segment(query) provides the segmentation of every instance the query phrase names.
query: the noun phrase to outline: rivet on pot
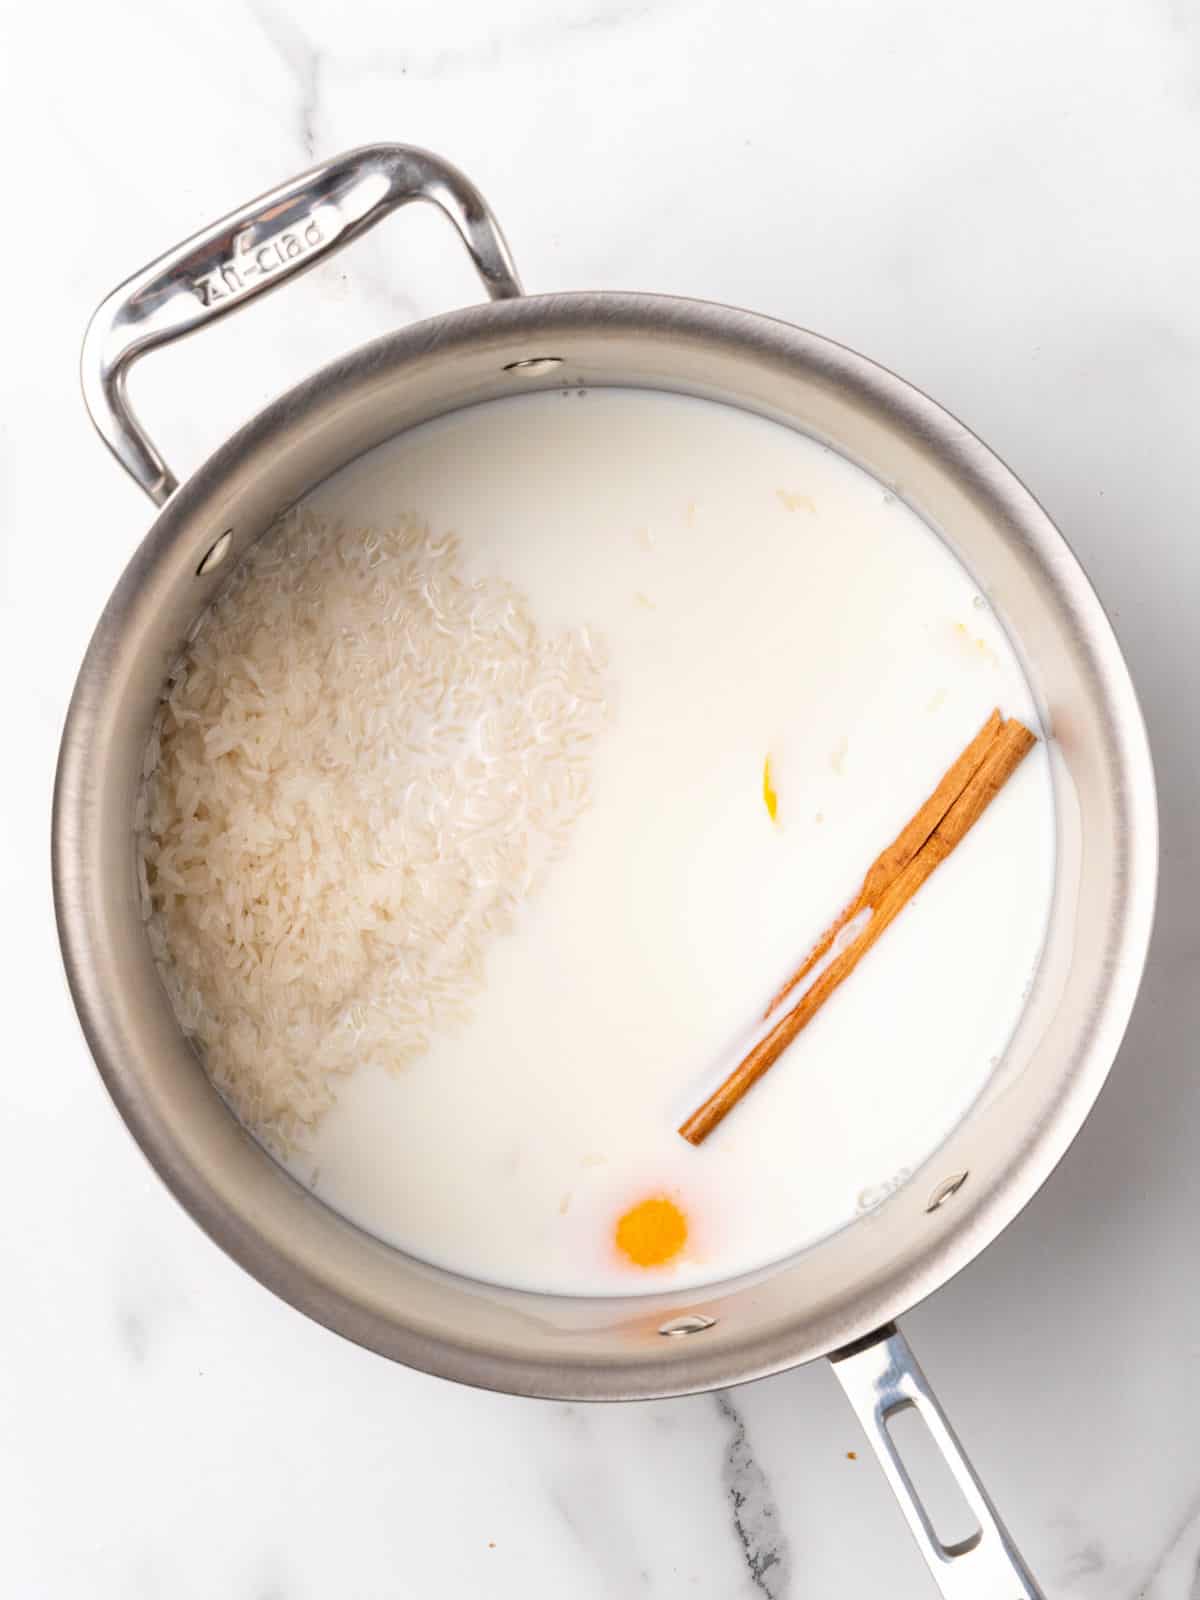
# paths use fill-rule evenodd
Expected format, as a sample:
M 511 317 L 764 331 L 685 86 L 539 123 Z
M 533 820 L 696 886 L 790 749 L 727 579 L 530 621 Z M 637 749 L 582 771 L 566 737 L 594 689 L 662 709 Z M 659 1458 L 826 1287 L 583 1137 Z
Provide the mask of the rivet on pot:
M 225 560 L 232 546 L 233 530 L 228 528 L 209 549 L 199 564 L 196 570 L 198 576 L 204 576 L 209 574 Z
M 668 1337 L 678 1337 L 703 1331 L 715 1325 L 716 1319 L 699 1314 L 686 1314 L 664 1323 L 658 1330 L 659 1334 Z
M 937 1210 L 947 1201 L 960 1190 L 967 1180 L 969 1173 L 961 1172 L 945 1180 L 934 1189 L 926 1205 L 926 1212 L 931 1213 Z
M 563 358 L 546 356 L 523 359 L 506 364 L 503 370 L 517 374 L 523 377 L 533 377 L 552 370 L 563 364 Z

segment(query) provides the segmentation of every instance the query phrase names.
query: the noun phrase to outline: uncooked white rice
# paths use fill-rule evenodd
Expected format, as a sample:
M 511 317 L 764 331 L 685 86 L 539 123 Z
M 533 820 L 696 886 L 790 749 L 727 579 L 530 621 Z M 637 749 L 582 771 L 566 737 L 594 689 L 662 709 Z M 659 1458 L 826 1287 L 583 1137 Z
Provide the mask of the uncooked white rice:
M 460 576 L 457 541 L 408 518 L 389 530 L 348 530 L 293 512 L 255 546 L 203 620 L 173 673 L 148 746 L 136 824 L 143 908 L 151 944 L 179 1022 L 198 1045 L 211 1078 L 242 1120 L 279 1149 L 298 1143 L 333 1102 L 335 1078 L 369 1061 L 397 1069 L 424 1050 L 432 1033 L 465 1019 L 482 984 L 488 943 L 511 927 L 517 907 L 536 887 L 589 800 L 592 747 L 607 715 L 603 652 L 585 627 L 543 637 L 522 594 L 498 579 L 468 582 Z

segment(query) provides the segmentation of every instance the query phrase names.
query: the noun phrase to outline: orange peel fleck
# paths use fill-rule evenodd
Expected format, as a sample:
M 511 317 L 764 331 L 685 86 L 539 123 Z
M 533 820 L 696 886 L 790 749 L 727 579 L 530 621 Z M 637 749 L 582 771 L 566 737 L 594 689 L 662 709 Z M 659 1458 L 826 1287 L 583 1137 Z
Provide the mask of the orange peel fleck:
M 684 1247 L 688 1234 L 687 1219 L 679 1207 L 668 1197 L 659 1194 L 640 1201 L 621 1216 L 616 1224 L 615 1239 L 618 1248 L 636 1267 L 649 1268 L 664 1265 L 676 1257 Z

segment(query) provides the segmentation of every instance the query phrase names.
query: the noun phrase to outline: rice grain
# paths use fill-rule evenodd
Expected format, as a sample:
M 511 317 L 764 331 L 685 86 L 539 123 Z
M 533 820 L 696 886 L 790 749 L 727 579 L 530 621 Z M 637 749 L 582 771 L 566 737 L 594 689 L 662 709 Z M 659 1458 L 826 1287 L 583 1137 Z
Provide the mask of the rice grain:
M 409 518 L 388 529 L 350 529 L 292 512 L 254 546 L 195 630 L 172 674 L 145 752 L 145 779 L 135 813 L 139 888 L 151 946 L 180 1024 L 197 1045 L 210 1076 L 237 1115 L 277 1149 L 298 1146 L 334 1100 L 336 1079 L 366 1062 L 400 1069 L 427 1048 L 431 1035 L 466 1021 L 483 982 L 488 944 L 512 929 L 518 909 L 562 853 L 590 797 L 593 748 L 609 714 L 603 647 L 586 627 L 545 637 L 521 594 L 500 579 L 464 580 L 456 540 Z

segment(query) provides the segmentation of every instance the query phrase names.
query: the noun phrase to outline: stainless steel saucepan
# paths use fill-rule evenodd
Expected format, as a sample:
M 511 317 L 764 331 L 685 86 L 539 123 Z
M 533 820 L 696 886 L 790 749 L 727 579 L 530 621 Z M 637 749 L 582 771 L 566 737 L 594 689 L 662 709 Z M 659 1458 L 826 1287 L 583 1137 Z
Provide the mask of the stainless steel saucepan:
M 899 378 L 819 335 L 723 305 L 636 293 L 523 294 L 500 229 L 477 190 L 449 164 L 411 147 L 381 145 L 359 149 L 303 174 L 193 237 L 123 284 L 98 308 L 83 345 L 83 387 L 92 418 L 113 452 L 160 509 L 103 612 L 80 673 L 63 735 L 54 805 L 53 868 L 58 927 L 72 991 L 93 1056 L 118 1108 L 163 1181 L 208 1233 L 261 1282 L 311 1317 L 384 1356 L 451 1379 L 526 1395 L 594 1400 L 676 1395 L 740 1383 L 827 1354 L 874 1447 L 943 1596 L 1030 1600 L 1039 1594 L 893 1321 L 965 1265 L 1015 1217 L 1065 1152 L 1106 1078 L 1133 1004 L 1150 936 L 1158 850 L 1153 775 L 1143 722 L 1120 650 L 1088 581 L 1049 518 L 1005 466 L 961 424 Z M 735 405 L 827 442 L 901 496 L 953 547 L 1010 632 L 1050 730 L 1058 835 L 1056 886 L 1047 948 L 1018 1030 L 983 1095 L 947 1141 L 920 1171 L 863 1192 L 857 1222 L 757 1277 L 690 1293 L 624 1300 L 570 1299 L 499 1290 L 435 1269 L 381 1244 L 325 1208 L 272 1161 L 226 1110 L 176 1024 L 147 948 L 135 882 L 132 821 L 145 741 L 171 662 L 233 564 L 281 513 L 348 461 L 413 425 L 472 403 L 564 383 L 656 387 Z M 401 205 L 430 200 L 455 224 L 492 300 L 382 337 L 333 363 L 268 406 L 179 486 L 129 407 L 124 383 L 133 362 L 308 269 Z M 976 1516 L 978 1532 L 951 1548 L 940 1543 L 886 1425 L 905 1407 L 920 1411 Z

